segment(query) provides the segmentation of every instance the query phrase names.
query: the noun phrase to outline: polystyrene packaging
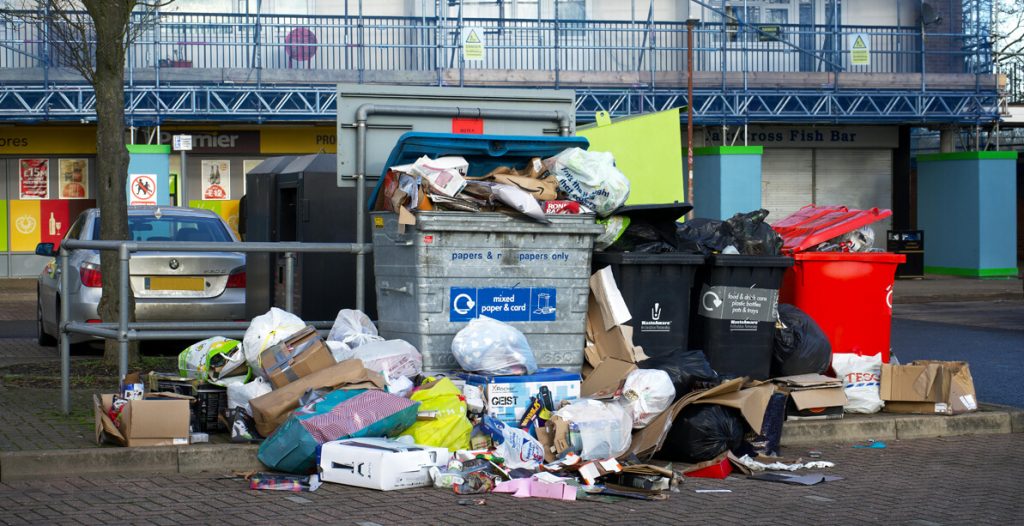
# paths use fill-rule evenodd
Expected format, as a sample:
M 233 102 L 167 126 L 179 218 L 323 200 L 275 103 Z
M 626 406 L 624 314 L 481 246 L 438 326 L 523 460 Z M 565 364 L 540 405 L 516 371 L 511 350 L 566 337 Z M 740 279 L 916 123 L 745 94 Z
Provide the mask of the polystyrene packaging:
M 673 403 L 675 396 L 675 389 L 671 379 L 666 371 L 654 369 L 636 369 L 627 376 L 624 384 L 622 397 L 620 401 L 631 414 L 633 422 L 633 429 L 639 429 L 645 427 Z
M 458 332 L 453 339 L 451 349 L 454 357 L 462 369 L 472 372 L 496 375 L 512 375 L 533 374 L 537 369 L 537 364 L 533 353 L 525 336 L 515 327 L 493 319 L 482 316 L 470 321 L 467 326 Z
M 580 439 L 580 457 L 585 460 L 604 459 L 619 456 L 630 447 L 633 420 L 630 414 L 617 402 L 605 402 L 589 399 L 579 399 L 560 409 L 554 415 L 578 427 Z M 574 442 L 573 447 L 577 446 Z
M 330 341 L 336 341 L 344 343 L 353 350 L 364 344 L 384 340 L 378 334 L 377 328 L 366 314 L 358 310 L 342 309 L 338 314 L 330 332 L 326 339 Z
M 259 359 L 261 352 L 285 339 L 306 327 L 306 323 L 298 317 L 286 311 L 273 307 L 268 312 L 252 319 L 243 339 L 243 348 L 246 360 L 254 372 L 261 370 Z

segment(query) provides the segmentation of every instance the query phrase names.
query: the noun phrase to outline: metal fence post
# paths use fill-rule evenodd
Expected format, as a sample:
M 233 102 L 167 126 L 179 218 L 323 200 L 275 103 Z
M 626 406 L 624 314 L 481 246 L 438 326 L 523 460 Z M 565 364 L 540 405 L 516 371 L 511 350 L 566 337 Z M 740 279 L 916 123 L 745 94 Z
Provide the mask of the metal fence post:
M 130 268 L 130 256 L 126 242 L 122 242 L 119 246 L 118 251 L 120 269 L 119 292 L 119 325 L 118 330 L 119 352 L 119 378 L 122 382 L 127 374 L 129 345 L 128 334 L 129 312 Z
M 285 310 L 293 314 L 294 304 L 294 269 L 295 253 L 291 252 L 286 252 L 284 256 L 285 260 Z
M 69 291 L 70 281 L 68 269 L 69 263 L 69 253 L 63 246 L 59 252 L 59 263 L 58 270 L 60 274 L 60 309 L 58 323 L 58 336 L 61 365 L 61 407 L 63 414 L 68 415 L 71 409 L 70 390 L 70 348 L 69 335 L 65 331 L 65 326 L 70 316 L 70 295 Z

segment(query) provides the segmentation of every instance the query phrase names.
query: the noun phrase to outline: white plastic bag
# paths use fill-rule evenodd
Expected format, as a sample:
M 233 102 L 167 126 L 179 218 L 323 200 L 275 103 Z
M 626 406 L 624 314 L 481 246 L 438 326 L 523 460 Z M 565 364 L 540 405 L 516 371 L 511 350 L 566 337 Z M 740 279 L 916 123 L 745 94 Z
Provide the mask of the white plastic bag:
M 645 427 L 672 404 L 675 398 L 675 389 L 671 379 L 666 371 L 655 369 L 636 369 L 627 376 L 623 389 L 623 394 L 619 401 L 631 413 L 634 429 L 640 429 Z
M 630 193 L 630 183 L 623 173 L 615 167 L 613 154 L 606 152 L 594 152 L 576 148 L 568 148 L 555 156 L 544 161 L 545 165 L 557 178 L 560 190 L 567 194 L 570 198 L 592 209 L 601 217 L 608 216 L 625 203 Z
M 455 359 L 463 370 L 494 375 L 512 375 L 533 374 L 537 369 L 535 357 L 524 335 L 517 329 L 505 323 L 482 316 L 470 321 L 467 326 L 458 332 L 453 339 L 451 349 Z
M 619 456 L 630 447 L 633 420 L 630 414 L 617 402 L 605 402 L 589 399 L 579 399 L 560 409 L 553 414 L 570 423 L 570 436 L 574 427 L 578 427 L 581 444 L 571 444 L 572 449 L 579 449 L 579 456 L 585 460 L 605 459 Z
M 262 377 L 256 377 L 253 381 L 243 384 L 228 384 L 227 388 L 228 406 L 229 409 L 242 408 L 250 415 L 252 415 L 252 410 L 249 401 L 254 398 L 256 398 L 271 392 L 273 388 Z
M 839 378 L 843 379 L 844 389 L 849 402 L 843 407 L 846 413 L 875 413 L 881 410 L 885 403 L 880 398 L 881 355 L 863 356 L 851 353 L 834 353 L 832 359 L 832 366 Z
M 520 468 L 535 470 L 544 460 L 544 452 L 542 444 L 528 432 L 508 425 L 491 415 L 485 415 L 480 425 L 482 430 L 492 438 L 496 445 L 496 454 L 504 459 L 506 466 L 513 469 Z
M 330 341 L 336 341 L 344 343 L 353 350 L 365 343 L 385 340 L 378 335 L 378 330 L 368 316 L 361 311 L 349 309 L 341 309 L 338 314 L 330 332 L 326 339 Z
M 268 312 L 252 319 L 243 339 L 243 347 L 246 359 L 253 371 L 261 371 L 259 358 L 262 351 L 278 343 L 306 327 L 306 323 L 295 315 L 272 306 Z
M 325 343 L 330 350 L 337 364 L 345 360 L 355 358 L 355 352 L 346 344 L 339 341 L 329 340 L 325 340 Z
M 422 356 L 416 348 L 404 340 L 397 339 L 392 340 L 366 343 L 354 349 L 352 357 L 360 359 L 366 368 L 385 375 L 385 368 L 393 379 L 399 376 L 410 378 L 418 376 L 422 371 Z

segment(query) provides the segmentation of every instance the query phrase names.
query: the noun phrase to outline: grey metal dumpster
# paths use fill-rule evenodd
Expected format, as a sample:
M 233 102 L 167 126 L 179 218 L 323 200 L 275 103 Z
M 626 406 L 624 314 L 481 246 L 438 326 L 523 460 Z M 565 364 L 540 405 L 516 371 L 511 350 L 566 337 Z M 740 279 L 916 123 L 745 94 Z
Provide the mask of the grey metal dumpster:
M 459 369 L 450 351 L 452 338 L 470 320 L 481 315 L 507 322 L 524 332 L 541 367 L 559 367 L 577 372 L 582 364 L 593 238 L 604 229 L 595 223 L 592 215 L 551 216 L 552 224 L 546 225 L 517 219 L 498 213 L 418 212 L 417 223 L 399 234 L 396 214 L 388 212 L 372 213 L 376 288 L 380 318 L 378 325 L 382 336 L 407 340 L 422 351 L 424 370 L 433 372 Z
M 416 213 L 416 222 L 400 234 L 395 213 L 373 212 L 372 223 L 379 329 L 384 337 L 406 339 L 421 351 L 426 371 L 445 371 L 459 368 L 450 351 L 452 337 L 472 319 L 483 315 L 510 323 L 524 333 L 541 367 L 559 367 L 578 371 L 582 364 L 593 238 L 604 231 L 592 215 L 549 215 L 550 225 L 493 212 L 467 212 L 437 211 Z M 459 155 L 468 160 L 470 176 L 484 175 L 498 166 L 524 166 L 532 157 L 548 158 L 570 147 L 588 148 L 589 144 L 583 137 L 467 135 L 409 132 L 400 137 L 384 166 L 395 166 L 412 162 L 422 156 Z

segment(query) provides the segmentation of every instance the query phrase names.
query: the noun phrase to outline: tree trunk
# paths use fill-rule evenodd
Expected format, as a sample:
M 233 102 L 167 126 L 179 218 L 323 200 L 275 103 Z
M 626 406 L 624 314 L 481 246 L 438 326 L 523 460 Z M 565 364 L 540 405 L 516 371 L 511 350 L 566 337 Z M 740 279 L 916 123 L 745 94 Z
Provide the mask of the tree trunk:
M 96 96 L 97 131 L 97 154 L 96 165 L 99 184 L 98 205 L 101 211 L 100 233 L 102 240 L 128 240 L 126 185 L 129 156 L 126 148 L 125 133 L 124 73 L 125 61 L 125 37 L 131 9 L 111 8 L 109 0 L 85 0 L 84 4 L 94 23 L 97 38 L 95 72 L 93 83 Z M 121 305 L 118 290 L 120 275 L 118 254 L 114 251 L 101 251 L 102 294 L 99 306 L 99 314 L 104 322 L 117 322 L 121 308 L 128 309 L 130 315 L 129 319 L 134 321 L 134 296 L 129 292 L 129 305 Z M 118 341 L 106 340 L 104 360 L 112 365 L 120 362 Z M 129 355 L 129 363 L 138 363 L 138 345 L 131 345 Z

